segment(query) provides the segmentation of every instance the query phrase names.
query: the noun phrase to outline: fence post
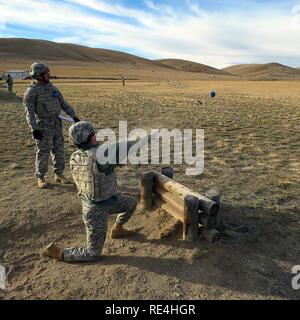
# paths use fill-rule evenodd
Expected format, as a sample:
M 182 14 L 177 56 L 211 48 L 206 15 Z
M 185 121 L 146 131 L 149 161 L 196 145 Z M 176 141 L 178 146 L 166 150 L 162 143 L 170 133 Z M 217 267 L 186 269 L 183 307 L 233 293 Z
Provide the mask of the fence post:
M 166 176 L 171 179 L 175 178 L 174 177 L 174 169 L 170 167 L 164 167 L 166 168 L 162 168 L 161 173 L 162 175 Z
M 185 204 L 184 215 L 184 219 L 185 221 L 189 220 L 189 225 L 185 222 L 184 221 L 183 228 L 183 236 L 184 240 L 193 241 L 195 241 L 198 237 L 198 227 L 199 219 L 198 215 L 199 209 L 199 199 L 194 196 L 188 195 L 187 195 L 184 200 Z
M 153 172 L 151 171 L 152 172 L 147 172 L 142 174 L 141 179 L 141 206 L 142 206 L 144 210 L 151 210 L 152 206 L 152 202 L 153 184 Z

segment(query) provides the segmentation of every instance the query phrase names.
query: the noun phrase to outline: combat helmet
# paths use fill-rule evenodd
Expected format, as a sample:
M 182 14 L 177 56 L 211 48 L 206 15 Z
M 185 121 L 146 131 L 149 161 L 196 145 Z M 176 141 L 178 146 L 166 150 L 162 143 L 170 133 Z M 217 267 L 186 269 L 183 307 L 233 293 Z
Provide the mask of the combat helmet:
M 30 74 L 34 79 L 41 76 L 46 73 L 50 72 L 49 67 L 42 63 L 36 62 L 32 64 L 30 70 Z
M 86 142 L 90 136 L 94 133 L 94 129 L 91 123 L 86 121 L 82 121 L 72 125 L 69 129 L 69 138 L 70 142 L 77 146 L 82 144 Z

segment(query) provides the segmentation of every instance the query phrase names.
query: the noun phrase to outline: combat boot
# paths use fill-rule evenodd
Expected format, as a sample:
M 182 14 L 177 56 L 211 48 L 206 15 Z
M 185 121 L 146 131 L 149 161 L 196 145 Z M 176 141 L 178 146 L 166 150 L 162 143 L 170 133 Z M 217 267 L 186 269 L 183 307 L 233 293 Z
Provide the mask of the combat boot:
M 123 225 L 119 224 L 116 223 L 111 230 L 110 234 L 110 238 L 112 239 L 116 239 L 122 237 L 132 236 L 136 234 L 136 232 L 134 231 L 127 230 L 123 228 Z
M 48 186 L 48 184 L 46 183 L 44 178 L 38 178 L 37 182 L 38 186 L 38 188 L 43 189 L 47 188 Z
M 52 243 L 47 246 L 47 247 L 42 250 L 42 255 L 46 257 L 54 258 L 60 261 L 62 261 L 63 251 L 63 249 L 62 249 L 54 244 L 55 243 Z
M 55 181 L 62 184 L 71 184 L 70 180 L 69 180 L 62 174 L 55 174 Z

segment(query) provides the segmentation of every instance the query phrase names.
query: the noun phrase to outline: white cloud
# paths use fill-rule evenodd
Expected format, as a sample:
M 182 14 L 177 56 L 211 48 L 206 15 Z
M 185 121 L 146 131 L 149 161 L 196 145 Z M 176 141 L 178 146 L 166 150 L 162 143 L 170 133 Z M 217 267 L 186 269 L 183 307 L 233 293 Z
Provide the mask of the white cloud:
M 4 13 L 4 9 L 2 5 L 0 5 L 0 32 L 4 30 L 6 26 L 6 22 Z M 0 35 L 1 37 L 1 32 Z
M 187 0 L 183 2 L 184 10 L 167 4 L 160 4 L 156 1 L 146 0 L 144 2 L 148 9 L 138 9 L 126 8 L 113 1 L 88 0 L 46 1 L 28 0 L 24 1 L 18 0 L 0 0 L 1 13 L 9 23 L 15 27 L 32 29 L 38 31 L 46 39 L 62 42 L 73 42 L 97 47 L 114 48 L 123 48 L 128 51 L 143 52 L 149 57 L 160 58 L 181 58 L 196 61 L 218 67 L 223 67 L 237 63 L 269 62 L 274 61 L 299 66 L 300 62 L 299 54 L 300 50 L 300 23 L 295 23 L 295 16 L 299 12 L 291 7 L 290 12 L 269 7 L 253 7 L 249 10 L 206 11 L 198 5 L 195 0 Z M 16 33 L 8 29 L 6 33 Z M 0 13 L 0 29 L 2 19 Z

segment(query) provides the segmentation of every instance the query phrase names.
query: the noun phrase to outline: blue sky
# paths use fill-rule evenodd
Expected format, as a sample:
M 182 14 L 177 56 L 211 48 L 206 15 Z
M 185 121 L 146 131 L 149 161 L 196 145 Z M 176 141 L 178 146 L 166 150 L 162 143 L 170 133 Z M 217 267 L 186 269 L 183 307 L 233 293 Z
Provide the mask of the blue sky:
M 13 37 L 43 39 L 59 42 L 66 42 L 87 45 L 93 47 L 113 49 L 123 51 L 152 59 L 163 58 L 179 58 L 191 60 L 221 68 L 234 64 L 245 63 L 258 63 L 277 62 L 300 68 L 300 1 L 262 0 L 148 0 L 137 1 L 133 0 L 46 0 L 42 1 L 34 0 L 0 0 L 0 37 Z

